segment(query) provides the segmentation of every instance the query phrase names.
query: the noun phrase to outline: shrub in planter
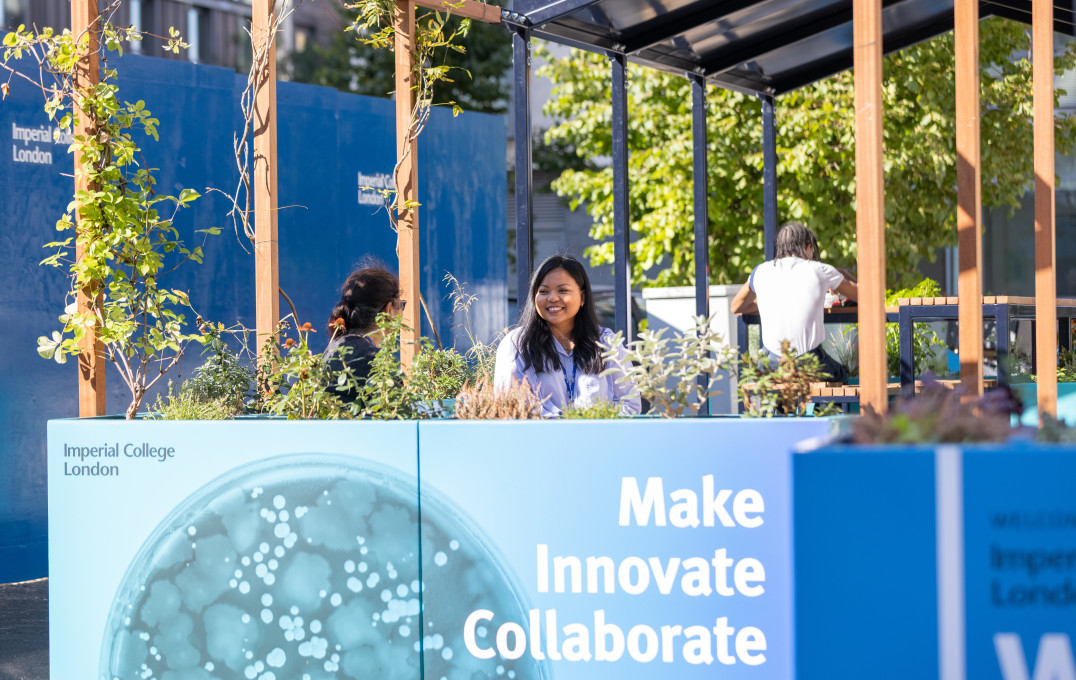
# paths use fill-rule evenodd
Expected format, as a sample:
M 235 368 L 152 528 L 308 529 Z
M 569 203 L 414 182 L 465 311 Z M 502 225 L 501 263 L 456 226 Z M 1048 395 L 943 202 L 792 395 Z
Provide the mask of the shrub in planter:
M 466 385 L 474 382 L 475 370 L 465 357 L 452 348 L 444 349 L 435 348 L 427 341 L 421 352 L 416 355 L 409 373 L 409 378 L 413 386 L 426 400 L 435 401 L 455 398 L 461 389 Z
M 768 354 L 761 351 L 754 355 L 745 354 L 742 361 L 740 384 L 746 417 L 771 417 L 777 414 L 797 416 L 805 415 L 810 401 L 812 383 L 823 381 L 826 375 L 823 371 L 816 356 L 810 354 L 798 355 L 792 347 L 790 341 L 786 340 L 782 342 L 780 357 L 775 363 L 771 363 Z
M 613 419 L 620 417 L 621 409 L 620 405 L 605 401 L 598 401 L 588 406 L 584 407 L 573 405 L 562 412 L 563 419 L 583 419 L 590 420 Z
M 617 383 L 633 385 L 637 394 L 652 405 L 649 412 L 666 417 L 677 417 L 694 413 L 701 403 L 720 392 L 713 389 L 713 385 L 734 369 L 734 354 L 721 335 L 712 330 L 710 320 L 703 316 L 694 318 L 695 329 L 666 338 L 666 327 L 655 332 L 648 330 L 641 331 L 638 339 L 628 344 L 624 353 L 619 351 L 623 336 L 617 332 L 609 346 L 603 346 L 603 357 L 610 367 L 601 374 L 616 376 Z
M 1000 442 L 1012 437 L 1011 416 L 1020 414 L 1024 407 L 1008 388 L 1002 387 L 989 391 L 977 400 L 963 401 L 960 390 L 947 388 L 927 374 L 920 393 L 910 398 L 898 398 L 886 414 L 880 414 L 868 406 L 853 426 L 853 441 L 860 444 L 895 443 L 931 443 Z

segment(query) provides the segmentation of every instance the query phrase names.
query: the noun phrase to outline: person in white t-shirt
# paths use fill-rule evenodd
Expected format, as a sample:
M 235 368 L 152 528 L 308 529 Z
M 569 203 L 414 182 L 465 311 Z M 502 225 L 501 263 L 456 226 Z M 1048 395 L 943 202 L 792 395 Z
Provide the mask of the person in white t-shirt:
M 733 313 L 757 313 L 761 316 L 762 346 L 774 357 L 778 356 L 783 341 L 787 339 L 798 354 L 814 354 L 825 372 L 829 373 L 833 382 L 848 382 L 848 369 L 828 355 L 821 346 L 825 338 L 823 311 L 827 291 L 832 290 L 854 301 L 858 294 L 856 279 L 846 271 L 818 261 L 819 251 L 816 234 L 809 228 L 797 221 L 783 225 L 777 236 L 774 259 L 757 266 L 730 304 Z

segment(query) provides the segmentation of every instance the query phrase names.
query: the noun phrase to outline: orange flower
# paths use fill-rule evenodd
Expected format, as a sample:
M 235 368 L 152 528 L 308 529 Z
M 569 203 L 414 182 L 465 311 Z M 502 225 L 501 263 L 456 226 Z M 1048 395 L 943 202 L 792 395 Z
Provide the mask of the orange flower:
M 284 346 L 287 348 L 293 347 L 296 344 L 294 339 L 290 338 L 289 338 L 285 341 Z
M 337 317 L 332 323 L 333 326 L 342 330 L 345 325 L 343 318 Z
M 299 330 L 305 331 L 316 332 L 313 328 L 311 323 L 307 322 L 302 325 L 303 326 Z

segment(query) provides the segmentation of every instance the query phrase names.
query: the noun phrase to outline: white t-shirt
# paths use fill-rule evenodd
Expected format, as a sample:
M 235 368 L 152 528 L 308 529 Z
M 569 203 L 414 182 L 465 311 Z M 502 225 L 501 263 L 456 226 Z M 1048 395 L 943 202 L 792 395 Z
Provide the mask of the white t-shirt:
M 553 341 L 561 363 L 561 372 L 536 372 L 533 367 L 524 370 L 524 359 L 517 346 L 523 329 L 517 328 L 507 334 L 498 346 L 495 367 L 494 385 L 499 388 L 508 387 L 514 381 L 521 381 L 525 378 L 542 402 L 542 416 L 558 416 L 569 404 L 568 383 L 574 376 L 576 387 L 574 404 L 581 407 L 589 406 L 601 400 L 621 405 L 621 415 L 635 415 L 641 412 L 641 401 L 631 385 L 617 383 L 618 375 L 592 375 L 573 370 L 574 356 L 563 348 L 559 342 Z M 610 329 L 600 328 L 602 344 L 611 345 L 614 335 Z M 612 361 L 613 365 L 621 363 L 625 351 L 622 344 L 618 349 L 619 358 Z
M 845 278 L 834 266 L 797 257 L 787 257 L 765 262 L 754 269 L 748 282 L 756 296 L 761 322 L 763 347 L 776 354 L 780 354 L 782 340 L 791 340 L 792 346 L 799 354 L 812 350 L 822 344 L 825 338 L 823 315 L 826 290 L 837 288 Z

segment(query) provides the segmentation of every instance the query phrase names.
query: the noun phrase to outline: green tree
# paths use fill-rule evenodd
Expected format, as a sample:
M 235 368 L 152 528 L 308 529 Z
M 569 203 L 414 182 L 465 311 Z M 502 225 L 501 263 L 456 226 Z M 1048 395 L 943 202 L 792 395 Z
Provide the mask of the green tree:
M 936 247 L 955 245 L 956 181 L 954 56 L 951 32 L 885 58 L 884 103 L 887 281 L 896 288 L 916 278 L 914 267 L 921 258 L 933 259 Z M 629 67 L 629 165 L 634 283 L 647 281 L 645 272 L 655 266 L 661 270 L 654 278 L 658 285 L 683 285 L 693 281 L 693 228 L 690 90 L 686 79 L 640 67 Z M 778 97 L 778 220 L 803 220 L 818 232 L 824 260 L 846 267 L 856 264 L 853 74 L 846 72 Z M 710 87 L 707 94 L 710 279 L 714 283 L 740 282 L 763 257 L 761 110 L 756 98 Z M 1031 67 L 1026 26 L 993 17 L 980 24 L 983 201 L 986 208 L 1015 207 L 1033 184 Z M 545 111 L 560 122 L 547 132 L 547 140 L 576 150 L 581 157 L 594 159 L 612 155 L 609 65 L 604 57 L 575 50 L 563 59 L 544 54 L 547 64 L 538 72 L 555 83 Z M 612 171 L 607 168 L 564 170 L 552 187 L 575 207 L 584 203 L 596 222 L 591 234 L 598 243 L 587 251 L 593 264 L 612 263 Z M 1072 154 L 1076 136 L 1076 116 L 1060 115 L 1056 119 L 1057 150 Z M 1076 47 L 1069 42 L 1056 54 L 1055 67 L 1059 74 L 1076 66 Z
M 442 65 L 449 67 L 448 76 L 434 86 L 434 103 L 454 102 L 465 110 L 486 113 L 502 113 L 506 111 L 509 87 L 507 74 L 511 66 L 512 47 L 509 33 L 502 26 L 473 21 L 456 41 L 464 50 L 444 50 Z M 393 50 L 380 49 L 360 41 L 354 32 L 343 30 L 335 35 L 328 46 L 313 44 L 303 51 L 292 54 L 289 58 L 292 79 L 301 82 L 331 87 L 343 91 L 385 98 L 395 91 L 395 64 Z M 353 26 L 360 14 L 360 5 L 347 3 L 338 8 L 343 26 Z M 420 10 L 417 14 L 417 22 L 426 21 L 431 10 Z

